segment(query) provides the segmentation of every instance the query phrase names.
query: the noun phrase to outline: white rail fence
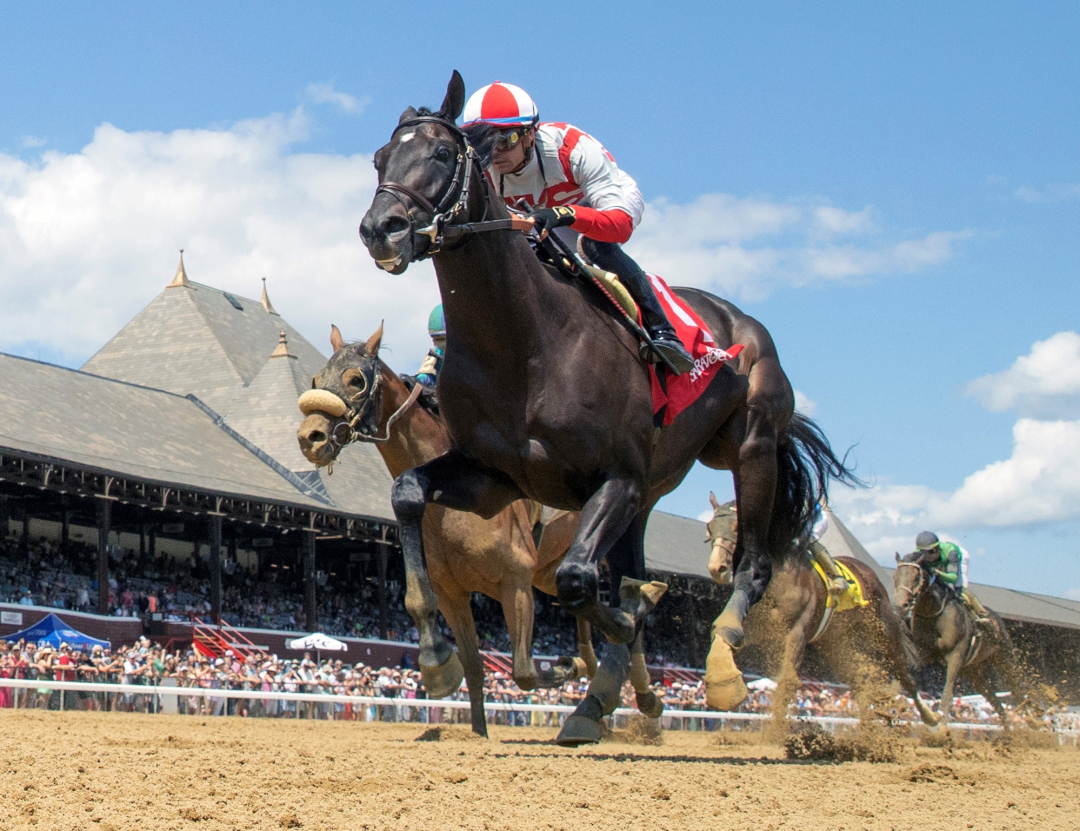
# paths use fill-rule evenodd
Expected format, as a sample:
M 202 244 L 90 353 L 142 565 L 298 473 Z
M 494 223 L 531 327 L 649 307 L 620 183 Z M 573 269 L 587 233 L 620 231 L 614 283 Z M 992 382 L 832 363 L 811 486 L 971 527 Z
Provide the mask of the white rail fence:
M 62 710 L 77 707 L 77 700 L 66 693 L 101 693 L 150 699 L 153 712 L 178 713 L 180 699 L 202 698 L 212 701 L 240 700 L 295 703 L 306 702 L 323 705 L 348 705 L 373 708 L 373 720 L 415 721 L 437 723 L 444 721 L 446 711 L 470 709 L 469 701 L 442 699 L 418 699 L 253 690 L 220 689 L 166 685 L 161 686 L 0 678 L 0 687 L 43 692 L 60 692 L 59 705 Z M 754 724 L 768 719 L 769 715 L 754 713 L 665 709 L 662 717 L 664 726 L 677 729 L 728 729 L 736 725 L 752 729 Z M 489 712 L 515 714 L 549 714 L 548 723 L 555 723 L 573 711 L 574 706 L 487 701 L 484 708 Z M 858 725 L 858 718 L 810 715 L 796 720 L 812 722 L 834 731 L 839 727 L 849 728 Z M 975 734 L 1001 731 L 1001 725 L 954 722 L 949 727 Z M 1073 745 L 1080 743 L 1080 729 L 1054 724 L 1059 744 L 1069 743 Z M 618 719 L 624 719 L 638 712 L 630 708 L 618 708 L 613 715 Z M 441 711 L 433 719 L 431 710 Z M 394 714 L 388 717 L 388 709 Z

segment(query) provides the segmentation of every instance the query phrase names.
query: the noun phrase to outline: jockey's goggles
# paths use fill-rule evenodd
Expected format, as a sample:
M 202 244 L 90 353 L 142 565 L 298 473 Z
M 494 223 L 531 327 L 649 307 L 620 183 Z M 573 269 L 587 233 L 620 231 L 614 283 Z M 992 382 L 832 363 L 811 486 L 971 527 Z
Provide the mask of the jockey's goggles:
M 526 128 L 516 127 L 511 129 L 499 132 L 495 140 L 495 148 L 502 151 L 509 150 L 517 146 L 524 137 Z

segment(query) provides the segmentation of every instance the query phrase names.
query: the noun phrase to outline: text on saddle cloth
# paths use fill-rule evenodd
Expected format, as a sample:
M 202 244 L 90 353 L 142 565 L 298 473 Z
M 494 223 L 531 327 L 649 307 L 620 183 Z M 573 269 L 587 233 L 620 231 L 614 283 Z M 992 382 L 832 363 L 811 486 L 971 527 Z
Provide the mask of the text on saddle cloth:
M 668 426 L 705 391 L 722 365 L 738 356 L 743 349 L 743 344 L 734 344 L 726 349 L 719 348 L 701 318 L 680 298 L 675 295 L 660 277 L 648 273 L 649 279 L 670 323 L 695 363 L 694 369 L 682 375 L 674 375 L 665 368 L 664 385 L 660 383 L 655 366 L 649 366 L 654 415 L 664 409 L 662 424 Z
M 868 605 L 869 601 L 864 599 L 861 585 L 852 571 L 840 561 L 833 559 L 838 571 L 848 582 L 848 589 L 837 598 L 836 605 L 836 611 L 841 612 L 854 608 L 859 608 Z M 814 560 L 813 566 L 825 584 L 827 590 L 830 582 L 821 566 Z M 831 597 L 826 603 L 831 606 Z

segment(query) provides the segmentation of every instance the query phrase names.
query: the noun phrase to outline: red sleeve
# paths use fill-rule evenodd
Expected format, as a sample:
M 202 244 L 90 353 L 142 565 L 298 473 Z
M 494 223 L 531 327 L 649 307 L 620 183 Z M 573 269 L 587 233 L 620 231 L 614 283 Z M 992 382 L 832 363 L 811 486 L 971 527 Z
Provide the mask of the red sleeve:
M 633 230 L 633 221 L 629 214 L 620 209 L 600 210 L 583 206 L 574 206 L 576 220 L 570 227 L 575 231 L 587 237 L 602 242 L 616 243 L 621 244 L 629 240 Z

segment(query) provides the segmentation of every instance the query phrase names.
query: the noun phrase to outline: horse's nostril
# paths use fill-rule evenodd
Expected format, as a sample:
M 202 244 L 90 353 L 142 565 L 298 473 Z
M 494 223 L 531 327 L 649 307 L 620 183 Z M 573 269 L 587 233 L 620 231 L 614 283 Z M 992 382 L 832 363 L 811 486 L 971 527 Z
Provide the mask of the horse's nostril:
M 308 439 L 313 446 L 323 445 L 327 440 L 326 434 L 320 431 L 313 431 L 308 435 Z
M 389 237 L 403 233 L 409 230 L 409 223 L 407 218 L 396 215 L 391 215 L 382 222 L 382 230 L 386 237 Z

